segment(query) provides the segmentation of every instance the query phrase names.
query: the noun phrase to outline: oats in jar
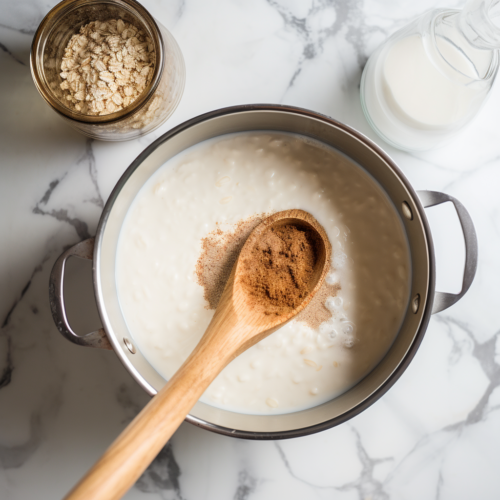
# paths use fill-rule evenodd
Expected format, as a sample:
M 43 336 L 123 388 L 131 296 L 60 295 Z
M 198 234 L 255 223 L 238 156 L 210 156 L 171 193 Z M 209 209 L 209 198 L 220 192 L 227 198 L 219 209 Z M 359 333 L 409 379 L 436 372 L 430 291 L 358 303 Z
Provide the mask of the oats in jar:
M 67 45 L 61 65 L 60 75 L 63 80 L 60 86 L 65 93 L 66 105 L 74 111 L 88 115 L 106 115 L 122 110 L 134 102 L 144 91 L 152 78 L 155 60 L 154 48 L 151 39 L 141 30 L 135 26 L 120 19 L 110 19 L 105 21 L 93 21 L 82 27 L 79 33 L 72 36 Z

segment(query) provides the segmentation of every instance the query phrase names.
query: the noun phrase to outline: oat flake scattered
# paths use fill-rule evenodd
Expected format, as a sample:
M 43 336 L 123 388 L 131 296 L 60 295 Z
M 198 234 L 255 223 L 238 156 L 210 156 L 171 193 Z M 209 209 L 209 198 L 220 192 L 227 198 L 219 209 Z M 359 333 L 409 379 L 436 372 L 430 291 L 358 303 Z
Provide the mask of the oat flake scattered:
M 318 364 L 313 361 L 308 359 L 305 359 L 303 360 L 305 364 L 311 367 L 316 368 L 317 368 Z
M 82 27 L 79 34 L 73 35 L 69 41 L 62 60 L 60 76 L 64 81 L 59 85 L 65 93 L 66 103 L 72 110 L 89 115 L 105 115 L 119 111 L 133 103 L 145 89 L 151 80 L 155 58 L 152 41 L 144 32 L 135 26 L 120 20 L 113 19 L 105 21 L 93 21 Z M 159 102 L 155 102 L 155 107 L 159 108 Z M 151 113 L 155 110 L 150 108 Z
M 271 407 L 273 408 L 277 408 L 279 404 L 278 401 L 273 398 L 267 398 L 266 400 L 266 404 Z

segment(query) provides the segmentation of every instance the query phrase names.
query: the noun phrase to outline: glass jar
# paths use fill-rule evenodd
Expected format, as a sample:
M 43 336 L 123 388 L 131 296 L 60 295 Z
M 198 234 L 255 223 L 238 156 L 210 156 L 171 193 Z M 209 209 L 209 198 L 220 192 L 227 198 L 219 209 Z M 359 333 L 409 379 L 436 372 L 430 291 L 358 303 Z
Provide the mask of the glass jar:
M 31 50 L 30 63 L 33 80 L 39 92 L 48 104 L 71 126 L 86 136 L 107 141 L 123 141 L 143 136 L 163 124 L 176 109 L 182 96 L 185 84 L 185 67 L 183 57 L 178 45 L 167 29 L 154 19 L 144 7 L 134 0 L 64 0 L 55 6 L 42 21 L 35 34 Z M 137 27 L 149 37 L 153 46 L 154 62 L 153 74 L 145 89 L 132 103 L 121 110 L 105 115 L 87 115 L 70 108 L 67 104 L 65 92 L 61 89 L 62 78 L 61 73 L 62 58 L 69 40 L 83 26 L 93 21 L 105 21 L 111 19 L 120 19 Z
M 366 118 L 375 131 L 387 142 L 400 149 L 411 151 L 429 150 L 443 144 L 455 135 L 479 111 L 489 92 L 497 74 L 499 64 L 500 28 L 495 22 L 500 14 L 500 0 L 473 0 L 468 2 L 463 10 L 434 10 L 426 13 L 393 35 L 372 54 L 365 67 L 361 82 L 361 102 Z

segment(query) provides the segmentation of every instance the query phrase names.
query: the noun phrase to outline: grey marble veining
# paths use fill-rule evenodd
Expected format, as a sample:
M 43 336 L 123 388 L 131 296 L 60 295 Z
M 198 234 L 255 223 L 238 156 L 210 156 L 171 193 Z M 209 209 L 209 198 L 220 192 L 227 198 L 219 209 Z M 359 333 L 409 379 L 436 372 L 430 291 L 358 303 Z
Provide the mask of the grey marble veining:
M 500 326 L 499 316 L 500 238 L 500 92 L 497 87 L 476 120 L 453 144 L 429 153 L 409 154 L 394 150 L 375 136 L 364 119 L 359 102 L 359 81 L 365 61 L 381 41 L 427 8 L 461 6 L 463 1 L 285 0 L 219 0 L 144 1 L 146 8 L 173 32 L 186 58 L 187 88 L 177 112 L 161 129 L 136 141 L 117 144 L 95 142 L 73 132 L 47 107 L 34 88 L 29 71 L 29 49 L 37 25 L 56 1 L 30 0 L 23 2 L 5 1 L 0 8 L 0 159 L 0 235 L 0 499 L 15 500 L 61 498 L 149 400 L 112 353 L 76 347 L 62 338 L 53 324 L 48 303 L 48 276 L 55 259 L 66 248 L 94 234 L 101 212 L 114 185 L 133 159 L 158 136 L 188 118 L 219 107 L 254 102 L 284 103 L 309 108 L 341 120 L 369 136 L 391 155 L 416 188 L 442 190 L 460 199 L 472 214 L 478 235 L 480 255 L 477 277 L 469 292 L 458 305 L 433 317 L 418 354 L 396 385 L 377 403 L 344 425 L 304 438 L 275 442 L 252 442 L 219 436 L 184 423 L 125 499 L 208 500 L 327 499 L 354 500 L 496 500 L 500 495 Z M 446 246 L 446 237 L 438 238 L 438 289 L 448 287 L 447 277 L 461 272 L 460 252 Z M 447 234 L 448 215 L 429 213 L 435 235 Z M 82 310 L 89 306 L 81 297 Z

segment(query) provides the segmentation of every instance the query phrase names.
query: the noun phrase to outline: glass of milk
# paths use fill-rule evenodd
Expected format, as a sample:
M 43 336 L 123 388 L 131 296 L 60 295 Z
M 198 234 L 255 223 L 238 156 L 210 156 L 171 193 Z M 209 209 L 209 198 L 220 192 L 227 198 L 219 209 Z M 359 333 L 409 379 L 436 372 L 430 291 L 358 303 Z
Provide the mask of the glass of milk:
M 487 97 L 497 74 L 499 64 L 500 32 L 500 0 L 469 0 L 463 10 L 438 9 L 427 12 L 393 35 L 371 55 L 363 72 L 361 84 L 361 103 L 368 122 L 385 141 L 400 149 L 412 151 L 420 151 L 432 149 L 446 142 L 476 114 Z

